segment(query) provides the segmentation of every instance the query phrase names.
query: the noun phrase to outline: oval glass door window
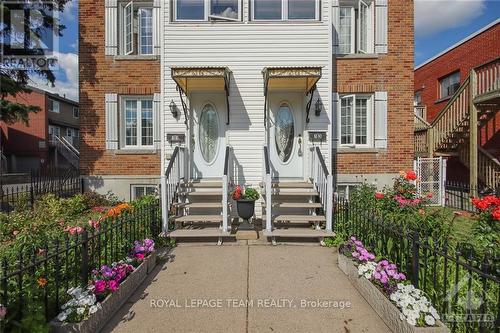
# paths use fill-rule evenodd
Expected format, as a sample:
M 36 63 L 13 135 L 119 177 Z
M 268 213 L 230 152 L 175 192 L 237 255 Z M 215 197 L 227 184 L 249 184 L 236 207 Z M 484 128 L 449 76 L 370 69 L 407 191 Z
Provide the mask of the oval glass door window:
M 294 121 L 292 113 L 288 105 L 284 104 L 280 106 L 280 108 L 276 115 L 275 140 L 277 153 L 279 157 L 282 162 L 288 162 L 292 154 L 293 149 L 294 137 Z
M 218 150 L 219 138 L 218 136 L 219 132 L 218 125 L 219 127 L 217 112 L 211 104 L 206 104 L 201 113 L 199 123 L 199 140 L 200 150 L 203 157 L 206 162 L 209 163 L 213 162 L 216 156 Z

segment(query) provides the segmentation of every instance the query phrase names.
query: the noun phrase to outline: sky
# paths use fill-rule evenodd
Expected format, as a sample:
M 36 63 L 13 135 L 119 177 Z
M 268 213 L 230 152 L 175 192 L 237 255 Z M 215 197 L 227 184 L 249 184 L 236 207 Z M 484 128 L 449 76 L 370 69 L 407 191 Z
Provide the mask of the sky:
M 500 0 L 415 0 L 415 65 L 419 65 L 428 59 L 500 17 Z M 78 0 L 70 0 L 61 16 L 62 23 L 67 27 L 60 41 L 60 53 L 59 57 L 60 69 L 55 71 L 56 79 L 55 88 L 48 86 L 41 80 L 34 78 L 34 85 L 73 99 L 78 101 Z

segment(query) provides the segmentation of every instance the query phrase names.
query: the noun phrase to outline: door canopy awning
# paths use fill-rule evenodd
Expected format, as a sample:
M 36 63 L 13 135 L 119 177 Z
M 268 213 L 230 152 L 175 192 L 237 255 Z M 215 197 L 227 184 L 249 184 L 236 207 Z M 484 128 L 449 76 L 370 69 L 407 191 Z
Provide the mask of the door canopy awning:
M 265 98 L 264 111 L 264 123 L 266 123 L 267 107 L 267 101 L 268 93 L 274 91 L 300 91 L 307 95 L 311 94 L 306 107 L 306 122 L 309 123 L 309 116 L 311 105 L 316 87 L 317 82 L 319 81 L 322 75 L 322 67 L 314 67 L 265 67 L 262 72 L 264 77 L 264 94 Z
M 227 112 L 227 124 L 229 124 L 229 92 L 231 71 L 227 67 L 217 66 L 205 66 L 201 67 L 171 67 L 171 77 L 176 83 L 180 96 L 186 120 L 185 121 L 187 126 L 187 107 L 182 97 L 182 93 L 187 96 L 189 93 L 196 92 L 224 92 L 226 96 Z
M 263 71 L 266 92 L 276 90 L 291 90 L 302 91 L 306 94 L 309 94 L 315 87 L 322 75 L 322 67 L 265 67 Z

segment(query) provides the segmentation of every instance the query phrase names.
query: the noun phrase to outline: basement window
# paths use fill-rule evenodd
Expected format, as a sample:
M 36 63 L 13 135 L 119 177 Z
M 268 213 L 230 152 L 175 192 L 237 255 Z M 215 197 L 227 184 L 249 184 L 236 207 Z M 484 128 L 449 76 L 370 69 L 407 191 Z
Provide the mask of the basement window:
M 156 192 L 156 186 L 154 185 L 131 185 L 131 200 L 137 200 L 141 198 L 142 197 L 149 195 L 154 195 Z

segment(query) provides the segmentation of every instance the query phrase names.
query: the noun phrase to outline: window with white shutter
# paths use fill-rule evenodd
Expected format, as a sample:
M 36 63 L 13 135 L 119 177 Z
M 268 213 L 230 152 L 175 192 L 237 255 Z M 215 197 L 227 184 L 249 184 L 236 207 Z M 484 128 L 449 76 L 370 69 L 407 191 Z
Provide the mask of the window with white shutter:
M 375 49 L 374 39 L 375 21 L 374 13 L 375 9 L 374 0 L 334 0 L 332 11 L 334 28 L 333 33 L 333 39 L 334 53 L 339 54 L 374 53 Z
M 369 148 L 373 147 L 373 133 L 372 128 L 373 120 L 373 95 L 367 94 L 351 94 L 349 95 L 341 95 L 338 104 L 337 113 L 338 129 L 338 138 L 340 147 L 349 148 Z
M 379 148 L 383 149 L 387 148 L 388 128 L 388 109 L 387 92 L 375 92 L 375 148 Z
M 118 54 L 118 4 L 117 0 L 105 0 L 105 55 L 109 55 L 113 56 Z
M 388 53 L 388 4 L 387 0 L 375 0 L 375 53 Z

